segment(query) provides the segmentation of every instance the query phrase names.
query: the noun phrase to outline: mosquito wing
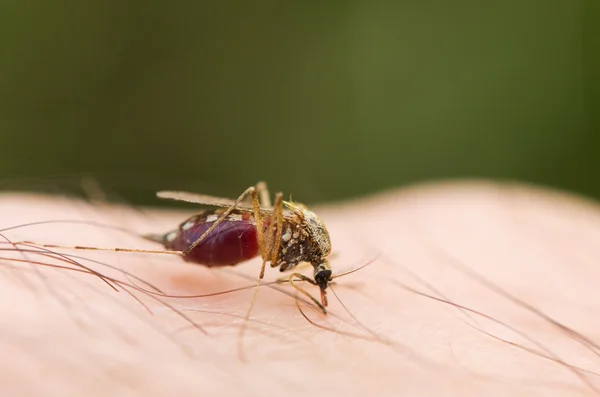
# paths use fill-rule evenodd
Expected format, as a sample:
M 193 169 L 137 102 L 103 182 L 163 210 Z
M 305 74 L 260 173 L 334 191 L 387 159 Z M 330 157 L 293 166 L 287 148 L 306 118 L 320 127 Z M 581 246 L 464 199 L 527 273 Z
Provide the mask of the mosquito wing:
M 206 205 L 222 207 L 229 207 L 234 204 L 234 200 L 226 198 L 217 197 L 193 193 L 181 191 L 160 191 L 155 194 L 160 198 L 186 202 Z
M 228 208 L 235 204 L 235 200 L 231 199 L 187 192 L 179 191 L 160 191 L 156 193 L 157 197 L 161 198 L 198 204 L 219 207 Z M 241 202 L 236 205 L 236 209 L 242 211 L 253 212 L 253 207 L 248 202 Z M 266 208 L 261 208 L 261 212 L 264 213 L 271 214 L 273 210 Z

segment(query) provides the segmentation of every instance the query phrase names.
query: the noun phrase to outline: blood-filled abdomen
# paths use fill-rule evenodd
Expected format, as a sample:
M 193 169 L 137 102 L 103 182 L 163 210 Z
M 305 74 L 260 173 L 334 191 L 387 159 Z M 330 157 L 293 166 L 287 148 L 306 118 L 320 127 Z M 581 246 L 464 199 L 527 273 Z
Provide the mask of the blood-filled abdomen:
M 259 254 L 256 227 L 247 219 L 226 220 L 220 223 L 188 254 L 183 258 L 187 261 L 196 263 L 211 267 L 234 265 L 253 258 Z M 183 223 L 180 228 L 163 236 L 163 243 L 167 249 L 172 250 L 183 251 L 193 244 L 198 238 L 212 226 L 214 222 L 205 222 L 197 218 Z

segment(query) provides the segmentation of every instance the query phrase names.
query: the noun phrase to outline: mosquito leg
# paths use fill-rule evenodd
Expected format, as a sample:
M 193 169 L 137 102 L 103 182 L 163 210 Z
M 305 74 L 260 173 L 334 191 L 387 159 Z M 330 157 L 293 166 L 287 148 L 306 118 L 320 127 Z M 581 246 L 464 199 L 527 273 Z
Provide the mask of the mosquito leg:
M 264 259 L 264 245 L 263 228 L 258 226 L 263 222 L 259 223 L 260 219 L 260 209 L 258 206 L 258 200 L 255 186 L 251 186 L 244 191 L 220 216 L 205 232 L 188 247 L 183 251 L 184 255 L 188 254 L 210 234 L 235 208 L 249 195 L 252 197 L 255 212 L 255 216 L 257 224 L 258 242 L 261 255 Z M 256 217 L 257 212 L 259 217 Z
M 265 273 L 266 263 L 270 254 L 272 260 L 276 261 L 279 248 L 279 243 L 281 239 L 283 216 L 283 206 L 282 193 L 276 193 L 275 208 L 272 214 L 267 231 L 267 240 L 265 243 L 263 231 L 264 225 L 261 214 L 258 199 L 258 194 L 254 193 L 252 197 L 255 215 L 257 232 L 259 241 L 259 246 L 263 245 L 263 251 L 261 251 L 262 261 L 261 267 L 257 283 L 255 288 L 239 334 L 238 345 L 238 352 L 243 361 L 243 338 L 248 320 L 252 311 L 260 285 Z M 273 235 L 275 230 L 275 238 Z
M 276 281 L 282 283 L 286 283 L 290 281 L 291 276 L 295 276 L 299 278 L 300 279 L 295 281 L 304 281 L 308 282 L 313 285 L 317 285 L 313 280 L 306 276 L 299 273 L 295 273 L 290 276 L 287 275 L 283 277 L 278 278 Z
M 256 190 L 258 194 L 261 206 L 263 208 L 271 209 L 272 207 L 271 203 L 270 196 L 266 182 L 262 181 L 261 181 L 256 184 Z
M 251 195 L 257 234 L 257 241 L 259 246 L 259 250 L 262 260 L 261 271 L 260 275 L 264 275 L 264 269 L 268 255 L 267 252 L 267 246 L 265 242 L 264 228 L 264 224 L 261 213 L 260 208 L 259 198 L 255 187 L 252 191 Z M 262 279 L 262 276 L 259 278 Z
M 272 207 L 270 196 L 267 186 L 266 182 L 260 181 L 255 186 L 259 199 L 261 209 L 271 209 Z M 252 205 L 252 201 L 250 197 L 244 199 L 243 203 L 248 205 Z
M 291 269 L 287 269 L 290 270 L 300 271 L 303 269 L 309 269 L 307 268 L 313 269 L 312 265 L 310 263 L 306 262 L 301 262 L 301 263 Z M 276 279 L 277 282 L 281 283 L 285 283 L 289 282 L 289 273 L 288 273 Z M 301 281 L 307 281 L 314 285 L 316 285 L 313 280 L 307 277 Z
M 265 241 L 264 228 L 264 224 L 261 213 L 259 199 L 256 190 L 253 190 L 252 199 L 252 205 L 253 205 L 257 234 L 257 238 L 261 255 L 262 261 L 261 269 L 259 275 L 256 289 L 253 296 L 252 301 L 253 302 L 257 290 L 264 275 L 266 262 L 268 259 L 268 251 L 270 243 Z M 267 233 L 271 234 L 270 233 L 271 227 L 270 225 Z M 247 317 L 248 319 L 249 312 Z
M 79 250 L 107 251 L 120 252 L 138 253 L 159 254 L 177 255 L 182 256 L 185 254 L 181 251 L 167 250 L 150 250 L 138 249 L 122 248 L 114 247 L 116 248 L 102 247 L 74 246 L 66 246 L 50 244 L 43 244 L 35 242 L 29 241 L 19 241 L 12 244 L 19 245 L 34 245 L 39 247 L 48 248 L 68 249 Z
M 327 314 L 327 311 L 323 305 L 309 293 L 301 287 L 297 285 L 294 281 L 294 277 L 296 277 L 302 281 L 306 281 L 314 285 L 317 285 L 313 280 L 306 276 L 302 274 L 298 273 L 294 273 L 289 276 L 288 280 L 290 285 L 310 299 L 314 303 L 321 309 L 324 314 Z
M 281 240 L 283 232 L 283 198 L 282 193 L 277 193 L 275 197 L 275 203 L 269 224 L 269 227 L 267 237 L 267 252 L 270 253 L 270 257 L 271 267 L 276 267 L 277 265 L 278 255 L 281 243 Z

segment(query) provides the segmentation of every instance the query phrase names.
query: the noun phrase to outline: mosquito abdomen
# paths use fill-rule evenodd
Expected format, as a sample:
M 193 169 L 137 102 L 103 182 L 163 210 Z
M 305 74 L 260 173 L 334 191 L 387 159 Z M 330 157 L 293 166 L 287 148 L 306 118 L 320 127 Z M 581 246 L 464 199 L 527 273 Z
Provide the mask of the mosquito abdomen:
M 217 225 L 205 239 L 183 258 L 187 261 L 211 267 L 234 265 L 253 258 L 259 254 L 256 227 L 248 220 L 226 220 Z M 161 242 L 170 250 L 184 251 L 215 223 L 190 220 L 181 225 L 179 229 L 164 235 Z

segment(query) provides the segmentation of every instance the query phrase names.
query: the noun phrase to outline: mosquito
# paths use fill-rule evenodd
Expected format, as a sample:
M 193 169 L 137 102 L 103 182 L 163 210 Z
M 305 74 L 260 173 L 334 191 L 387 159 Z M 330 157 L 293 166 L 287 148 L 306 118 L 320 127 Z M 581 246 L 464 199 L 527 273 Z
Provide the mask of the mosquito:
M 309 298 L 325 313 L 327 305 L 326 291 L 332 278 L 332 271 L 328 261 L 331 250 L 329 234 L 323 222 L 317 215 L 302 204 L 290 201 L 283 201 L 283 193 L 277 193 L 272 206 L 266 182 L 260 182 L 253 186 L 249 187 L 235 200 L 178 191 L 163 191 L 156 193 L 159 198 L 181 201 L 220 208 L 200 212 L 181 223 L 177 229 L 158 235 L 152 234 L 141 237 L 160 243 L 168 250 L 179 252 L 186 261 L 212 267 L 236 265 L 260 255 L 262 262 L 258 282 L 263 279 L 267 262 L 273 268 L 279 267 L 280 272 L 290 271 L 300 264 L 307 263 L 314 267 L 314 280 L 300 273 L 292 273 L 286 278 L 290 285 Z M 319 287 L 321 295 L 320 302 L 293 281 L 302 280 Z
M 236 200 L 180 191 L 160 191 L 156 193 L 159 198 L 192 203 L 212 207 L 214 209 L 200 211 L 183 222 L 175 229 L 163 234 L 152 234 L 140 235 L 145 239 L 162 244 L 165 250 L 146 250 L 122 248 L 107 248 L 76 246 L 70 247 L 32 243 L 43 247 L 66 248 L 159 254 L 173 254 L 181 256 L 185 261 L 210 267 L 232 266 L 260 256 L 262 263 L 255 290 L 247 316 L 248 319 L 259 286 L 264 276 L 267 263 L 283 272 L 292 270 L 301 264 L 313 265 L 313 279 L 297 272 L 278 280 L 288 283 L 318 306 L 327 315 L 327 289 L 333 278 L 328 259 L 331 253 L 331 244 L 329 234 L 322 220 L 304 205 L 293 201 L 284 201 L 282 192 L 276 193 L 273 205 L 265 182 L 260 182 L 255 185 L 248 187 Z M 318 287 L 320 291 L 320 302 L 297 283 L 297 281 L 305 281 Z

